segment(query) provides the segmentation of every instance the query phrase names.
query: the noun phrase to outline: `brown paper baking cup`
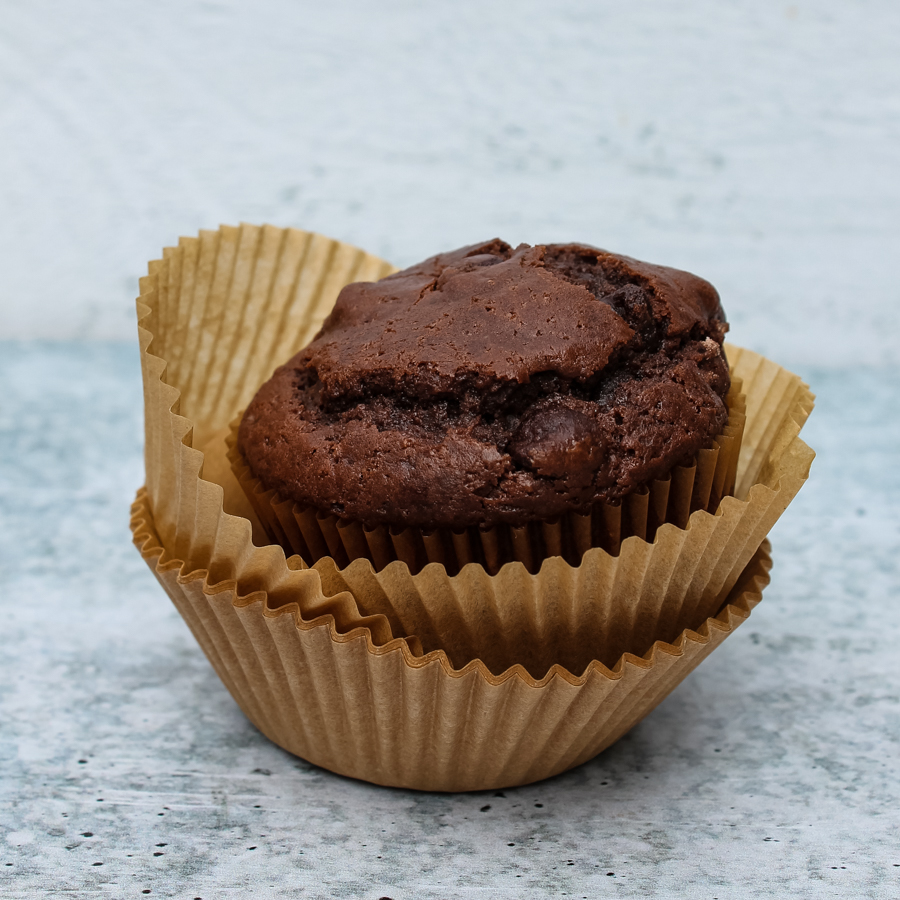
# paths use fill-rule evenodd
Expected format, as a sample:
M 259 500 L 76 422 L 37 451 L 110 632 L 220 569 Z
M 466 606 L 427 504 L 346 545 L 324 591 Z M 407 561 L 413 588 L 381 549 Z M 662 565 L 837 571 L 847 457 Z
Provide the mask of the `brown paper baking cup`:
M 270 541 L 281 545 L 287 555 L 299 555 L 307 566 L 330 556 L 341 569 L 357 559 L 367 559 L 377 572 L 399 559 L 415 574 L 430 563 L 438 563 L 453 576 L 470 563 L 478 563 L 490 574 L 496 574 L 505 563 L 517 561 L 534 574 L 548 557 L 558 556 L 577 566 L 588 549 L 599 547 L 616 556 L 624 539 L 633 536 L 652 543 L 660 526 L 667 522 L 685 527 L 692 512 L 702 509 L 714 513 L 723 497 L 733 495 L 746 410 L 740 379 L 735 378 L 726 400 L 730 415 L 720 434 L 687 466 L 677 466 L 666 476 L 614 503 L 596 503 L 592 508 L 515 528 L 503 525 L 485 529 L 474 527 L 463 530 L 439 529 L 430 531 L 382 526 L 372 528 L 287 500 L 255 477 L 238 447 L 237 435 L 241 414 L 231 422 L 226 440 L 228 464 Z
M 734 478 L 734 496 L 724 496 L 712 513 L 698 508 L 683 525 L 662 523 L 651 542 L 634 535 L 624 539 L 615 554 L 599 546 L 588 550 L 578 566 L 556 555 L 532 573 L 520 562 L 510 562 L 493 575 L 476 561 L 453 574 L 444 566 L 431 563 L 415 574 L 400 560 L 376 572 L 368 560 L 359 558 L 345 567 L 328 555 L 312 566 L 269 541 L 226 459 L 229 424 L 277 366 L 306 344 L 319 327 L 344 283 L 379 278 L 393 271 L 388 264 L 357 249 L 311 233 L 246 225 L 204 233 L 167 250 L 142 281 L 138 308 L 145 404 L 147 492 L 140 497 L 155 544 L 180 574 L 164 569 L 164 583 L 220 673 L 224 672 L 200 634 L 177 590 L 233 591 L 238 620 L 246 631 L 216 632 L 216 653 L 239 656 L 261 705 L 238 699 L 251 718 L 276 741 L 327 767 L 384 783 L 434 787 L 438 782 L 368 774 L 370 763 L 348 763 L 335 727 L 333 764 L 272 726 L 267 716 L 288 716 L 277 704 L 264 714 L 269 679 L 282 679 L 297 698 L 320 711 L 359 685 L 336 661 L 306 672 L 315 657 L 285 657 L 287 643 L 264 655 L 249 630 L 264 626 L 275 610 L 292 609 L 295 624 L 330 616 L 336 624 L 315 632 L 338 645 L 329 660 L 349 660 L 362 651 L 394 660 L 396 702 L 407 704 L 407 667 L 419 670 L 413 660 L 443 653 L 440 671 L 481 672 L 482 681 L 453 678 L 454 690 L 467 683 L 473 719 L 508 718 L 506 702 L 483 686 L 511 671 L 533 679 L 570 684 L 559 672 L 589 672 L 592 666 L 615 667 L 629 653 L 639 660 L 661 641 L 677 646 L 685 629 L 697 630 L 733 598 L 769 530 L 805 481 L 814 452 L 797 436 L 813 405 L 813 396 L 799 378 L 751 351 L 726 347 L 733 375 L 742 380 L 746 403 L 746 424 Z M 532 780 L 587 758 L 577 751 L 566 764 L 535 762 L 529 772 L 500 781 Z M 573 706 L 553 704 L 559 728 L 566 728 Z M 470 773 L 455 781 L 444 773 L 445 790 L 482 776 Z M 460 735 L 446 732 L 447 753 Z M 366 636 L 340 641 L 337 634 L 357 634 Z M 377 729 L 378 741 L 396 740 Z M 659 700 L 675 683 L 652 694 Z M 288 618 L 274 615 L 283 630 Z M 308 696 L 311 684 L 323 695 Z
M 163 549 L 143 490 L 131 510 L 135 544 L 191 629 L 221 679 L 249 719 L 269 738 L 292 753 L 335 772 L 383 785 L 437 791 L 469 791 L 504 788 L 544 779 L 587 761 L 627 732 L 661 701 L 751 613 L 769 579 L 768 543 L 758 550 L 717 614 L 682 632 L 673 643 L 658 641 L 641 657 L 625 653 L 612 668 L 593 661 L 578 675 L 557 664 L 539 680 L 517 665 L 496 676 L 479 660 L 456 669 L 441 650 L 422 655 L 409 641 L 392 638 L 388 628 L 363 625 L 337 603 L 304 616 L 298 603 L 277 603 L 266 591 L 248 590 L 232 579 L 217 583 L 206 570 L 192 570 Z

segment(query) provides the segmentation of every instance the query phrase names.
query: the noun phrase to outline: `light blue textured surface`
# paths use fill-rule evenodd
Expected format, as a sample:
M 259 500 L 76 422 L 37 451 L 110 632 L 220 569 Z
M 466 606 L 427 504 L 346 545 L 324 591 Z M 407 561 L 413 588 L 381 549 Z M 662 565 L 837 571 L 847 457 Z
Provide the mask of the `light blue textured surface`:
M 234 897 L 499 898 L 889 898 L 900 896 L 900 663 L 900 512 L 900 422 L 892 412 L 900 379 L 896 370 L 805 371 L 820 400 L 804 435 L 819 452 L 811 479 L 774 533 L 774 581 L 754 615 L 657 710 L 615 746 L 586 766 L 544 783 L 497 794 L 431 795 L 381 789 L 328 774 L 288 755 L 264 739 L 242 716 L 130 542 L 127 508 L 142 478 L 140 385 L 136 348 L 122 345 L 6 345 L 0 346 L 0 889 L 3 897 L 82 896 L 204 898 Z

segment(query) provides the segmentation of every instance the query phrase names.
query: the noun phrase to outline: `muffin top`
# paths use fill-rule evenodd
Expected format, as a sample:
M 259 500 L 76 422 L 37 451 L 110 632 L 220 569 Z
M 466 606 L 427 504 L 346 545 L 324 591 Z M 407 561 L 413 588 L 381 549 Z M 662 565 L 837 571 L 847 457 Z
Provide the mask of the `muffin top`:
M 420 528 L 519 525 L 622 497 L 694 457 L 726 424 L 729 374 L 721 344 L 727 325 L 715 288 L 694 275 L 577 244 L 512 247 L 497 239 L 435 256 L 376 282 L 347 285 L 316 338 L 278 370 L 256 395 L 241 420 L 238 445 L 255 476 L 283 496 L 371 527 L 382 524 Z

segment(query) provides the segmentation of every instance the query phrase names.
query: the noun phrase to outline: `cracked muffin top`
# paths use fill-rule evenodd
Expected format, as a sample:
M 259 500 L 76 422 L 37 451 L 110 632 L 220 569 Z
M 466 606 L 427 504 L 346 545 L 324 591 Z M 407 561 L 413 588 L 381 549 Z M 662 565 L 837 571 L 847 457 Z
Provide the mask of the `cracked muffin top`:
M 374 283 L 346 285 L 318 335 L 264 384 L 244 413 L 237 442 L 253 474 L 284 497 L 371 527 L 383 524 L 421 528 L 520 525 L 621 498 L 691 459 L 719 433 L 729 417 L 724 399 L 731 383 L 722 344 L 727 325 L 715 288 L 695 275 L 576 244 L 513 247 L 497 239 L 433 257 Z

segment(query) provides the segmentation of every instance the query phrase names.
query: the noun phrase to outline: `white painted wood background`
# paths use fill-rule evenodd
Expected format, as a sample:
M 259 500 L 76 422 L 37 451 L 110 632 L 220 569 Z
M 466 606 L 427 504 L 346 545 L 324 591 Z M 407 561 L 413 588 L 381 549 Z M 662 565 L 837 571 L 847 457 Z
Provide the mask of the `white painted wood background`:
M 576 239 L 695 271 L 717 284 L 732 322 L 732 339 L 796 366 L 900 363 L 897 269 L 900 250 L 900 4 L 895 0 L 600 2 L 303 2 L 284 0 L 232 2 L 2 0 L 0 20 L 0 338 L 130 338 L 134 336 L 133 297 L 147 261 L 180 235 L 240 220 L 304 226 L 353 242 L 403 265 L 446 248 L 497 235 L 514 243 Z

